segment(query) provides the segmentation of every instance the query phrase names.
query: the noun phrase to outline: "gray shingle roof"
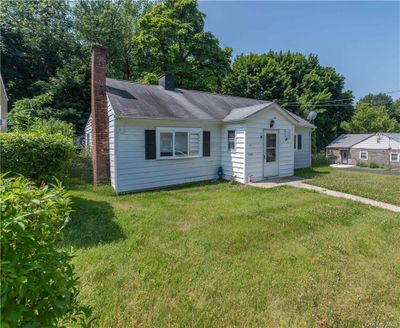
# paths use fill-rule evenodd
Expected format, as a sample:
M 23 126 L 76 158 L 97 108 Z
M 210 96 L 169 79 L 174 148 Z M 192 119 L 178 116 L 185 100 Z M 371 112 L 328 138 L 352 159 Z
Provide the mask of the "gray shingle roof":
M 106 90 L 108 98 L 117 116 L 130 116 L 144 118 L 157 118 L 191 120 L 231 121 L 244 119 L 249 116 L 271 105 L 271 101 L 260 100 L 249 98 L 231 96 L 199 91 L 181 89 L 177 88 L 173 91 L 167 90 L 157 85 L 147 85 L 108 78 L 106 80 Z M 297 126 L 315 127 L 305 120 L 290 112 L 285 110 L 294 120 L 298 122 Z
M 327 147 L 328 148 L 349 148 L 374 135 L 374 134 L 370 133 L 372 134 L 343 134 L 338 137 L 331 142 Z
M 392 139 L 397 140 L 395 141 L 400 142 L 400 133 L 382 133 Z
M 264 103 L 256 105 L 246 107 L 236 108 L 232 109 L 228 115 L 223 119 L 224 122 L 237 121 L 242 120 L 254 114 L 263 109 L 264 109 L 274 103 L 270 102 L 268 103 Z

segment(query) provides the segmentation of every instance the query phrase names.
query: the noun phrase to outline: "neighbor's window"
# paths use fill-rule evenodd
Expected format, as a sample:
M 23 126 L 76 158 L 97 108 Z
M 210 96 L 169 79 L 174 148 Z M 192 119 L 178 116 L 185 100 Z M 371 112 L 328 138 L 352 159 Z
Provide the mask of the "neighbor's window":
M 297 150 L 301 150 L 302 148 L 302 135 L 300 134 L 295 134 L 294 137 L 294 149 Z
M 172 128 L 157 128 L 157 143 L 158 147 L 157 154 L 158 154 L 157 158 L 161 159 L 172 158 L 179 158 L 196 157 L 200 156 L 202 138 L 201 137 L 202 129 Z
M 368 152 L 366 151 L 360 151 L 359 156 L 360 159 L 363 160 L 368 160 Z
M 390 161 L 394 162 L 398 162 L 400 159 L 400 153 L 390 153 Z
M 236 135 L 235 130 L 228 130 L 228 150 L 235 150 L 235 140 Z

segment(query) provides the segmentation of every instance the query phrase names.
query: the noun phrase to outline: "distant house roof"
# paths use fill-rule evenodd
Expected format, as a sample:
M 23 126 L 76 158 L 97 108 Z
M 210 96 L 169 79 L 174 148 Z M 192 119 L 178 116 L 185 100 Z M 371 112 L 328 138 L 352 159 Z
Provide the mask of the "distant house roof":
M 374 135 L 374 134 L 370 133 L 372 134 L 342 134 L 331 142 L 327 147 L 328 148 L 349 148 Z
M 147 85 L 108 78 L 106 80 L 106 90 L 108 98 L 117 116 L 129 116 L 141 118 L 157 118 L 187 120 L 204 120 L 224 122 L 242 120 L 257 112 L 270 106 L 274 102 L 248 98 L 217 94 L 213 93 L 176 88 L 172 91 L 157 85 Z M 292 113 L 283 109 L 297 123 L 296 126 L 312 128 L 315 127 L 307 121 Z

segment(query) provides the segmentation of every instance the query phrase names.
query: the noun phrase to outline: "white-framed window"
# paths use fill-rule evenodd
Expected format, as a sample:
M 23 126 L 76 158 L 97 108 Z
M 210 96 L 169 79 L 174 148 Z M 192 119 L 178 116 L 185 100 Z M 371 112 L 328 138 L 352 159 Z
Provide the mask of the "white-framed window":
M 360 151 L 359 154 L 359 159 L 364 160 L 368 160 L 368 151 Z
M 302 134 L 294 134 L 294 149 L 297 150 L 302 150 Z
M 156 129 L 156 131 L 157 159 L 170 159 L 189 158 L 200 157 L 202 153 L 202 129 L 198 128 L 179 128 L 161 127 Z
M 400 153 L 390 153 L 390 161 L 393 162 L 399 162 L 400 160 Z
M 234 130 L 229 130 L 227 131 L 228 145 L 228 151 L 234 151 L 236 146 L 236 131 Z

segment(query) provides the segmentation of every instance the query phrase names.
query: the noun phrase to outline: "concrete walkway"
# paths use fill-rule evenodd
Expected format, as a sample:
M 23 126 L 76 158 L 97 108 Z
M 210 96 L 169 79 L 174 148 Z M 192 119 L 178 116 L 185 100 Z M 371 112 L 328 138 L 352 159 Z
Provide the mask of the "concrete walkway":
M 261 188 L 271 188 L 284 185 L 293 186 L 291 187 L 316 191 L 331 196 L 356 201 L 368 205 L 381 208 L 395 212 L 400 213 L 400 206 L 398 206 L 378 201 L 363 197 L 345 193 L 335 191 L 312 185 L 306 184 L 303 182 L 306 180 L 295 177 L 291 177 L 289 178 L 273 179 L 260 182 L 251 183 L 248 185 Z

